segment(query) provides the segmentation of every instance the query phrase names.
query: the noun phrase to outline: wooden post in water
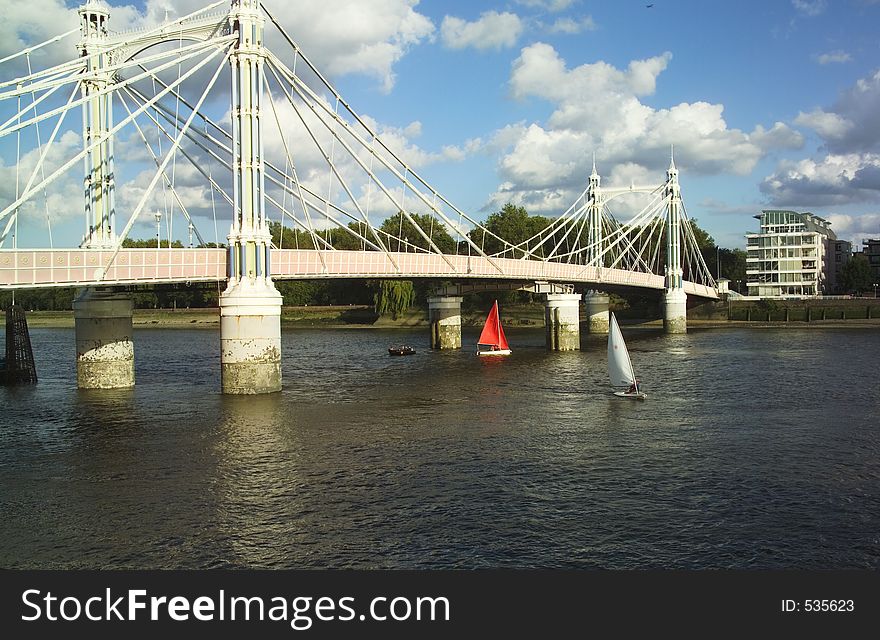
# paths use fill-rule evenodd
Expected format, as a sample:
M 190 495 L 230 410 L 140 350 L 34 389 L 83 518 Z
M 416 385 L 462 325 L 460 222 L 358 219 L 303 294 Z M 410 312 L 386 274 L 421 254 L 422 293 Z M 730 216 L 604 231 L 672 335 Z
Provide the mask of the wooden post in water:
M 0 371 L 0 382 L 7 385 L 24 384 L 33 384 L 37 382 L 36 370 L 27 325 L 25 311 L 18 305 L 11 305 L 6 311 L 6 334 L 5 365 Z

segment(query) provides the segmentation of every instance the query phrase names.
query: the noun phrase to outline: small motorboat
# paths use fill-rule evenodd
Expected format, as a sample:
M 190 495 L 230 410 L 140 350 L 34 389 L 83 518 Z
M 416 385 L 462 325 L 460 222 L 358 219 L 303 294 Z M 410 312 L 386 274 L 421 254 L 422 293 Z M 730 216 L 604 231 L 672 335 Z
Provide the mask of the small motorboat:
M 399 346 L 393 346 L 388 348 L 389 355 L 401 356 L 408 355 L 412 355 L 416 353 L 415 349 L 413 347 L 406 345 L 401 345 Z

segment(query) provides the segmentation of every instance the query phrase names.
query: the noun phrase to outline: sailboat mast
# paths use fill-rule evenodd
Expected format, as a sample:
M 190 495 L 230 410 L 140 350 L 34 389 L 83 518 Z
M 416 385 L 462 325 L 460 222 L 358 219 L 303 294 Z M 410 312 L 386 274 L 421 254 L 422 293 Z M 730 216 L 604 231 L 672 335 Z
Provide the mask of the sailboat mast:
M 628 355 L 629 367 L 630 375 L 633 381 L 633 386 L 635 387 L 635 391 L 638 392 L 638 381 L 635 375 L 631 360 Z
M 500 346 L 500 315 L 498 311 L 497 299 L 494 304 L 495 315 L 496 333 L 496 346 Z

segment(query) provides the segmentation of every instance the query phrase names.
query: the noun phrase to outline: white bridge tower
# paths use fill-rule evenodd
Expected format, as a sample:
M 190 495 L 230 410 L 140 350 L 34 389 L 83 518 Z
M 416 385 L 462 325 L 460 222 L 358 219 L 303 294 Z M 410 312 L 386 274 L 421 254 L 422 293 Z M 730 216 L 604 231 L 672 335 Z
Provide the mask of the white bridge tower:
M 667 179 L 665 195 L 668 199 L 666 238 L 666 290 L 664 296 L 664 329 L 666 333 L 686 333 L 687 327 L 686 307 L 687 297 L 683 287 L 683 274 L 681 250 L 681 213 L 682 207 L 680 186 L 678 180 L 678 173 L 672 156 L 667 174 Z
M 116 245 L 113 138 L 109 133 L 113 126 L 113 92 L 104 92 L 112 80 L 111 72 L 106 70 L 110 65 L 108 27 L 109 11 L 94 0 L 90 0 L 79 9 L 81 34 L 80 55 L 87 60 L 86 77 L 82 83 L 83 149 L 90 149 L 84 156 L 84 196 L 86 227 L 81 246 L 91 249 L 111 249 Z M 135 381 L 134 348 L 132 337 L 132 300 L 129 294 L 118 292 L 111 288 L 90 288 L 80 290 L 74 302 L 77 379 L 79 388 L 124 388 L 133 386 Z

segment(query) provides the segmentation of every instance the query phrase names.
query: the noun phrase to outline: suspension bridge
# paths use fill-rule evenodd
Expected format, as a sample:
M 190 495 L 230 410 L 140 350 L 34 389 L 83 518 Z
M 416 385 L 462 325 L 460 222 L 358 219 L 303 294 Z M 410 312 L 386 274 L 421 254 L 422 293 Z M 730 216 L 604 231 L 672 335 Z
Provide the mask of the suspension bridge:
M 8 166 L 15 165 L 14 190 L 7 184 L 0 207 L 0 288 L 80 287 L 75 303 L 78 385 L 88 389 L 134 385 L 131 287 L 152 284 L 227 281 L 220 298 L 222 387 L 225 393 L 260 393 L 280 390 L 280 297 L 272 282 L 281 279 L 377 278 L 433 279 L 444 285 L 429 301 L 433 348 L 461 347 L 461 295 L 480 289 L 523 287 L 546 295 L 549 349 L 578 349 L 580 301 L 583 297 L 591 331 L 608 331 L 608 290 L 657 290 L 664 300 L 664 326 L 669 333 L 686 332 L 686 297 L 717 298 L 717 291 L 689 223 L 673 158 L 659 185 L 604 189 L 595 166 L 576 202 L 529 239 L 502 238 L 434 189 L 378 132 L 379 127 L 353 109 L 300 48 L 269 8 L 257 0 L 221 0 L 191 14 L 137 31 L 113 32 L 108 7 L 91 0 L 79 8 L 80 27 L 0 59 L 0 148 Z M 60 208 L 75 210 L 84 220 L 79 246 L 55 246 L 53 228 Z M 133 249 L 122 246 L 135 224 L 154 216 L 157 228 L 155 249 Z M 640 194 L 645 206 L 625 221 L 613 215 L 612 200 L 625 194 Z M 22 232 L 27 224 L 45 226 L 46 241 L 22 247 Z M 272 243 L 271 222 L 291 227 L 296 246 Z M 171 247 L 175 223 L 189 234 L 188 246 Z M 390 214 L 399 217 L 397 234 L 377 223 Z M 440 237 L 454 238 L 453 249 L 441 248 Z M 54 62 L 35 70 L 34 61 Z

